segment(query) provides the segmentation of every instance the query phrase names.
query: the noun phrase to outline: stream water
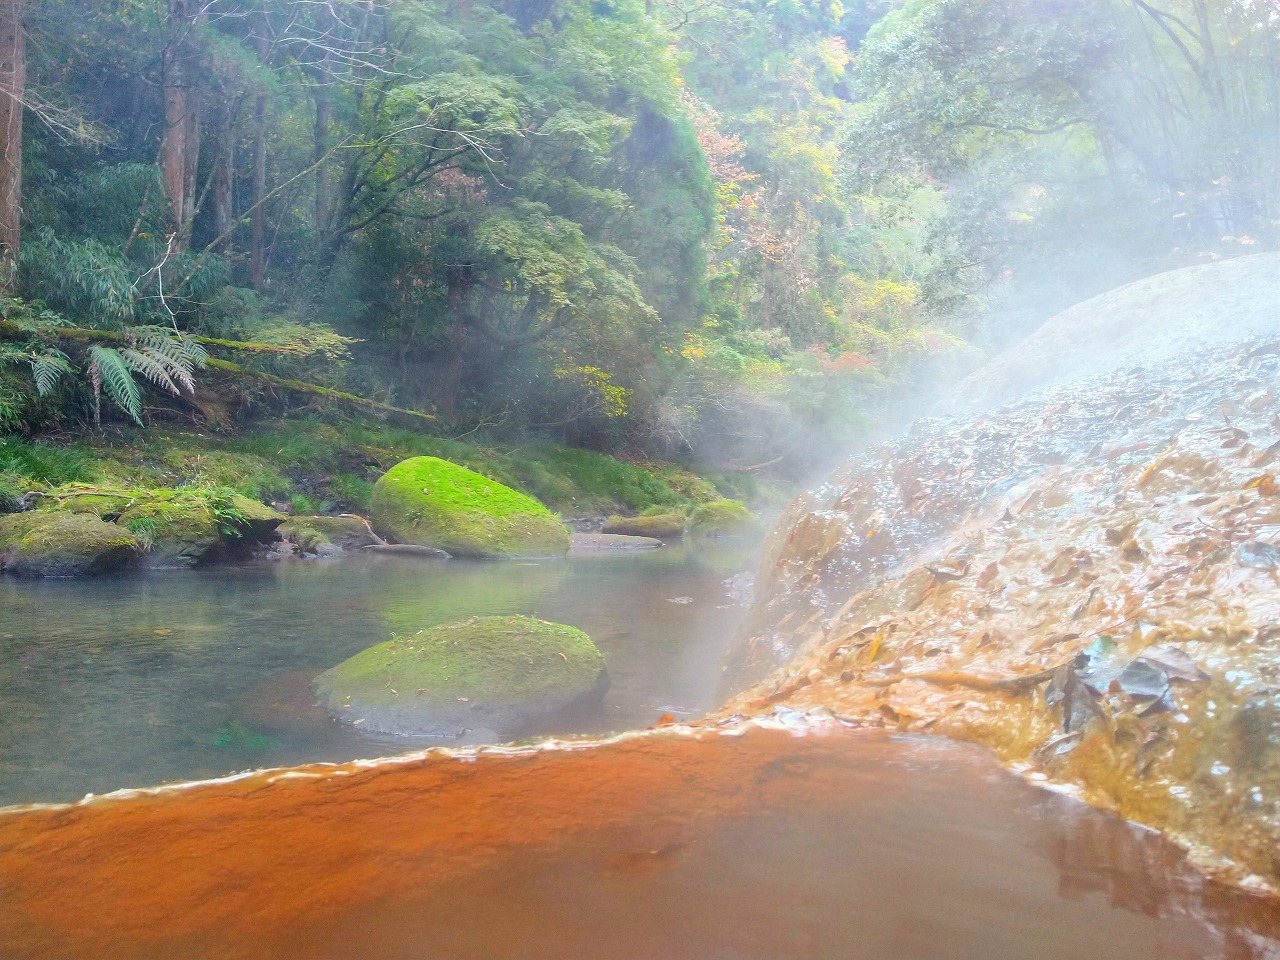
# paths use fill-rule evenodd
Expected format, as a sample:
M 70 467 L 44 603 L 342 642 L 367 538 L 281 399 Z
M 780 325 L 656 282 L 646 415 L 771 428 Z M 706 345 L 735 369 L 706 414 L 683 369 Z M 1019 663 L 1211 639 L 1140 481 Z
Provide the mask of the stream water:
M 475 958 L 974 960 L 991 958 L 1169 960 L 1275 960 L 1280 957 L 1280 912 L 1275 901 L 1208 881 L 1161 835 L 1017 780 L 983 750 L 933 737 L 894 737 L 826 722 L 809 729 L 783 710 L 783 730 L 721 724 L 659 732 L 584 749 L 426 757 L 258 774 L 232 782 L 0 815 L 0 954 L 20 960 L 185 957 L 363 960 Z M 222 775 L 230 770 L 389 755 L 425 742 L 365 735 L 317 714 L 309 703 L 308 677 L 390 634 L 481 613 L 530 613 L 584 627 L 605 652 L 614 683 L 600 711 L 566 732 L 598 733 L 650 725 L 664 712 L 693 718 L 713 707 L 723 648 L 744 610 L 740 574 L 752 560 L 744 546 L 711 544 L 626 555 L 591 555 L 539 563 L 406 562 L 368 559 L 267 563 L 120 579 L 55 582 L 0 581 L 0 803 L 64 800 L 125 786 Z
M 663 713 L 692 718 L 711 708 L 724 649 L 748 599 L 729 580 L 752 560 L 749 546 L 722 541 L 625 554 L 604 552 L 542 562 L 429 561 L 356 557 L 332 562 L 269 562 L 122 578 L 51 581 L 0 580 L 0 804 L 78 799 L 83 795 L 174 780 L 208 778 L 247 768 L 381 756 L 440 742 L 370 734 L 333 722 L 310 705 L 309 678 L 390 635 L 476 615 L 521 613 L 578 626 L 592 636 L 606 657 L 612 685 L 599 712 L 546 733 L 600 733 L 653 724 Z

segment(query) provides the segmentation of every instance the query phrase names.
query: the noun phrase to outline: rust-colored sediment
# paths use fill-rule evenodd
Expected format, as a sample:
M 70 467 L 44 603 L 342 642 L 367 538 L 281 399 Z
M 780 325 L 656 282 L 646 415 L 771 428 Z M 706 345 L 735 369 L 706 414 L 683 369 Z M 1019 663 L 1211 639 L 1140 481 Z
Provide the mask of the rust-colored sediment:
M 1122 371 L 1103 381 L 1062 388 L 973 421 L 923 422 L 907 437 L 851 463 L 790 510 L 767 544 L 752 614 L 732 664 L 740 685 L 759 680 L 725 708 L 751 714 L 780 704 L 802 711 L 819 706 L 862 722 L 980 742 L 1004 760 L 1078 787 L 1090 802 L 1183 839 L 1215 873 L 1280 888 L 1280 453 L 1280 340 L 1266 340 L 1201 353 L 1151 369 Z M 1152 653 L 1186 658 L 1196 669 L 1172 677 L 1158 702 L 1125 686 L 1118 671 Z M 1073 697 L 1053 699 L 1069 684 Z
M 797 741 L 787 733 L 755 729 L 748 735 L 654 733 L 587 748 L 536 751 L 523 756 L 481 752 L 470 760 L 436 754 L 413 761 L 302 767 L 284 776 L 269 770 L 241 780 L 89 801 L 78 805 L 0 813 L 0 938 L 5 956 L 31 958 L 180 957 L 198 951 L 201 956 L 270 955 L 270 946 L 408 883 L 438 882 L 489 857 L 521 847 L 548 847 L 569 837 L 624 823 L 656 829 L 665 822 L 731 816 L 744 807 L 796 803 L 823 789 L 821 767 L 806 767 L 807 774 L 760 780 L 760 771 L 787 757 Z M 810 750 L 836 749 L 811 736 Z

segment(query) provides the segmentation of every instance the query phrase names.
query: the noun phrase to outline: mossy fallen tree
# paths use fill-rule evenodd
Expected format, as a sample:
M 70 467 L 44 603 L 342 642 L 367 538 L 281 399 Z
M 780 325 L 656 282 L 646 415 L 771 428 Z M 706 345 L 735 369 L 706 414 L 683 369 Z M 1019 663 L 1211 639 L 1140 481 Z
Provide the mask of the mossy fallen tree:
M 404 416 L 423 421 L 434 422 L 437 418 L 430 414 L 390 405 L 319 385 L 256 371 L 251 371 L 236 363 L 211 357 L 205 361 L 205 366 L 231 376 L 262 382 L 294 392 L 308 394 L 357 406 L 382 413 Z
M 306 394 L 357 406 L 382 413 L 403 416 L 414 420 L 434 422 L 437 418 L 430 414 L 386 404 L 353 394 L 312 383 L 247 369 L 239 363 L 208 356 L 204 361 L 204 368 L 215 370 L 228 376 L 266 384 L 296 393 Z M 116 343 L 128 343 L 128 337 L 117 332 L 75 327 L 56 327 L 36 332 L 11 321 L 0 320 L 0 340 L 30 339 L 33 335 L 66 341 Z M 292 348 L 270 344 L 193 336 L 189 338 L 202 345 L 253 353 L 284 354 L 296 354 Z

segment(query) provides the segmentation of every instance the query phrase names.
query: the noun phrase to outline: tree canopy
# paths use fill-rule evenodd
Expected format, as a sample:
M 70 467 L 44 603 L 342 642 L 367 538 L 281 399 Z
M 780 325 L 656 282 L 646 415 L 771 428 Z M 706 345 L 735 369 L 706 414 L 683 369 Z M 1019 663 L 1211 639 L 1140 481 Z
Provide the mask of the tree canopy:
M 236 357 L 220 368 L 286 378 L 433 415 L 454 427 L 535 432 L 603 448 L 704 457 L 726 466 L 749 466 L 871 419 L 886 396 L 917 393 L 983 344 L 1013 336 L 1066 304 L 1159 269 L 1276 245 L 1280 208 L 1276 130 L 1280 130 L 1280 17 L 1262 0 L 687 0 L 108 0 L 0 0 L 0 204 L 0 253 L 7 331 L 0 359 L 0 425 L 18 430 L 95 411 L 104 388 L 134 418 L 144 415 L 133 381 L 186 397 L 200 380 L 194 342 Z M 67 329 L 98 331 L 123 340 L 67 341 Z

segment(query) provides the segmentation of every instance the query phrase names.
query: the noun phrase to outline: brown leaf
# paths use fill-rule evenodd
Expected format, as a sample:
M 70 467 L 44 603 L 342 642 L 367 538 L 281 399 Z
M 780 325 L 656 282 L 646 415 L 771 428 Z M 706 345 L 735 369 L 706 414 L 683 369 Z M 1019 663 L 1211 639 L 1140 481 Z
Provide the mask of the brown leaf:
M 995 578 L 998 574 L 998 563 L 992 560 L 977 578 L 977 586 L 981 588 L 987 587 Z
M 1273 474 L 1268 473 L 1259 476 L 1243 488 L 1247 490 L 1251 489 L 1256 490 L 1261 496 L 1274 496 L 1280 489 Z
M 1079 632 L 1070 632 L 1068 633 L 1059 633 L 1048 636 L 1037 641 L 1028 648 L 1031 652 L 1037 652 L 1080 637 Z
M 1256 468 L 1265 465 L 1275 458 L 1277 454 L 1280 454 L 1280 440 L 1277 440 L 1256 455 L 1253 460 L 1251 465 Z
M 925 566 L 925 569 L 929 571 L 938 582 L 947 582 L 961 579 L 968 574 L 969 566 L 968 561 L 963 566 L 959 567 Z
M 1211 676 L 1201 669 L 1190 656 L 1178 647 L 1171 645 L 1150 646 L 1139 653 L 1137 659 L 1146 661 L 1158 667 L 1172 680 L 1181 680 L 1191 682 L 1207 681 Z

